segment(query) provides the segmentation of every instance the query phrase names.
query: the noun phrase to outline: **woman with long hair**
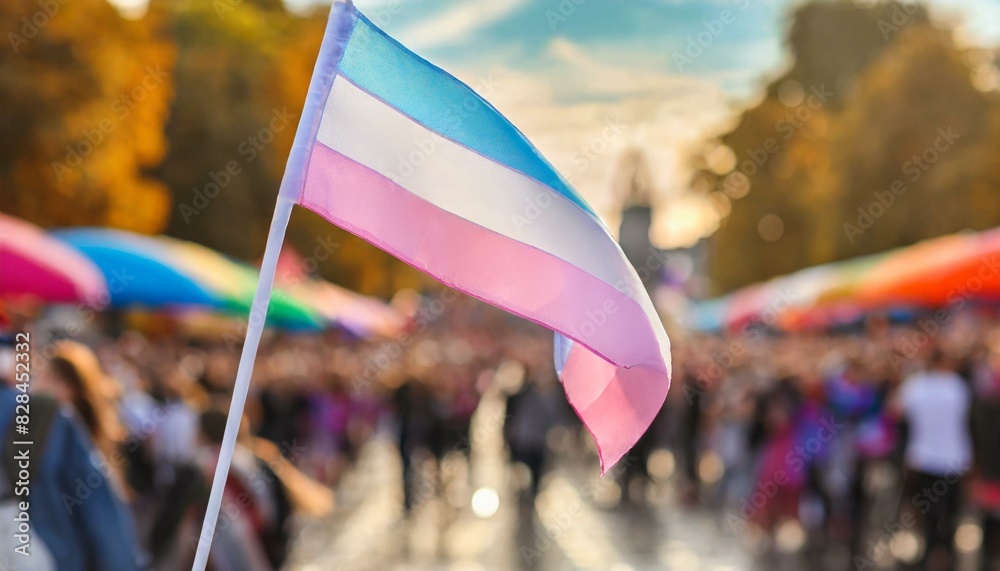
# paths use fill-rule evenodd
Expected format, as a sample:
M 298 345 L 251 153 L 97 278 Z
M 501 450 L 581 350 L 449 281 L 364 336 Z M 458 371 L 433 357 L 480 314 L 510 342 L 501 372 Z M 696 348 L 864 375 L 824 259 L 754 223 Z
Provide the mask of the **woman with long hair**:
M 95 448 L 101 453 L 117 490 L 121 496 L 128 497 L 120 447 L 126 436 L 126 432 L 119 419 L 117 405 L 120 391 L 116 383 L 104 373 L 96 356 L 87 346 L 71 341 L 61 341 L 56 344 L 45 375 L 41 378 L 43 390 L 51 394 L 65 406 L 70 407 L 86 429 Z

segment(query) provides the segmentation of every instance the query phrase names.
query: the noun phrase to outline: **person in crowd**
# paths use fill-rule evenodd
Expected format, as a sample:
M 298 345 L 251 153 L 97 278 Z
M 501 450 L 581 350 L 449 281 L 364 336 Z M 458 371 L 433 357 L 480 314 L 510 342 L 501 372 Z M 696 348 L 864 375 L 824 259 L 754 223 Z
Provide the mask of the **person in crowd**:
M 107 464 L 115 488 L 121 497 L 127 498 L 131 495 L 125 479 L 126 459 L 121 446 L 127 434 L 118 416 L 119 387 L 114 380 L 105 375 L 95 354 L 87 346 L 71 341 L 58 341 L 55 346 L 52 355 L 48 360 L 48 366 L 38 378 L 38 388 L 52 396 L 80 419 L 103 462 Z
M 972 429 L 976 476 L 974 490 L 971 495 L 973 504 L 981 514 L 983 552 L 980 556 L 980 571 L 1000 571 L 1000 342 L 1000 338 L 995 338 L 980 362 L 974 369 L 974 399 L 972 411 Z
M 954 537 L 961 498 L 960 487 L 963 475 L 972 465 L 972 448 L 969 427 L 969 416 L 972 394 L 966 381 L 956 373 L 954 359 L 940 349 L 933 349 L 925 368 L 906 379 L 899 390 L 897 406 L 908 423 L 909 431 L 904 460 L 906 471 L 905 498 L 913 498 L 911 507 L 923 518 L 924 550 L 920 564 L 922 568 L 928 568 L 932 561 L 941 561 L 943 567 L 954 568 Z
M 526 380 L 520 390 L 508 398 L 507 413 L 507 420 L 504 425 L 506 442 L 510 450 L 511 461 L 521 463 L 527 467 L 531 480 L 525 500 L 533 503 L 538 494 L 547 456 L 547 434 L 559 422 L 561 410 L 558 401 L 553 396 L 561 398 L 555 391 L 557 387 L 554 379 L 543 374 Z
M 680 379 L 681 395 L 680 401 L 682 411 L 678 438 L 680 463 L 686 479 L 685 499 L 689 502 L 696 502 L 700 496 L 701 479 L 698 470 L 704 417 L 703 405 L 705 392 L 713 380 L 710 373 L 711 363 L 699 361 L 694 366 L 686 370 Z
M 29 433 L 32 437 L 29 494 L 29 514 L 32 527 L 31 568 L 63 571 L 136 570 L 144 568 L 148 560 L 140 547 L 131 514 L 115 489 L 115 478 L 106 469 L 107 463 L 101 460 L 98 448 L 76 414 L 61 407 L 57 401 L 40 392 L 30 395 Z M 17 491 L 20 471 L 9 461 L 17 452 L 14 448 L 17 407 L 25 393 L 14 382 L 22 383 L 14 371 L 18 360 L 15 339 L 5 338 L 0 342 L 0 429 L 3 435 L 3 468 L 0 472 L 0 487 L 3 491 L 0 501 L 0 527 L 11 525 L 19 502 L 25 497 Z M 20 569 L 28 561 L 16 561 L 13 529 L 4 529 L 0 535 L 4 564 Z
M 925 367 L 920 347 L 912 351 L 913 325 L 888 323 L 877 334 L 858 328 L 830 333 L 678 337 L 674 383 L 661 417 L 613 472 L 624 479 L 620 497 L 581 495 L 597 509 L 631 500 L 629 539 L 635 548 L 644 529 L 637 512 L 673 500 L 723 517 L 738 512 L 761 533 L 739 534 L 738 540 L 776 547 L 761 551 L 812 563 L 812 555 L 848 554 L 888 566 L 892 557 L 937 569 L 978 561 L 981 571 L 997 570 L 1000 539 L 1000 350 L 990 335 L 990 317 L 974 328 L 957 319 L 932 337 L 937 347 Z M 551 501 L 547 486 L 568 482 L 585 487 L 594 458 L 590 437 L 569 411 L 551 364 L 551 335 L 458 301 L 409 340 L 386 352 L 383 341 L 278 334 L 264 338 L 247 407 L 248 426 L 241 435 L 225 493 L 233 523 L 218 534 L 210 569 L 273 570 L 290 561 L 292 514 L 323 518 L 333 507 L 332 494 L 297 469 L 351 493 L 359 470 L 373 449 L 384 451 L 396 443 L 406 485 L 398 522 L 423 522 L 435 512 L 441 526 L 453 526 L 470 507 L 472 475 L 461 466 L 477 462 L 469 423 L 482 395 L 497 388 L 492 370 L 508 359 L 526 365 L 530 381 L 522 391 L 509 398 L 502 428 L 513 462 L 523 463 L 533 475 L 522 509 L 533 525 L 543 514 L 531 500 Z M 87 346 L 62 342 L 38 384 L 65 405 L 44 441 L 40 473 L 73 475 L 73 479 L 42 476 L 55 500 L 39 499 L 38 536 L 54 557 L 74 557 L 88 563 L 51 566 L 60 569 L 131 569 L 149 552 L 156 571 L 189 569 L 207 502 L 227 412 L 219 403 L 229 398 L 239 355 L 214 338 L 195 338 L 173 331 L 138 333 L 126 330 L 113 335 L 87 334 Z M 899 522 L 899 499 L 918 515 L 926 549 L 906 553 L 905 542 L 883 537 L 886 523 Z M 102 491 L 67 513 L 60 501 L 64 488 L 96 466 L 103 471 Z M 982 546 L 975 555 L 950 551 L 970 548 L 955 529 L 959 510 L 982 521 Z M 149 476 L 141 489 L 135 483 L 135 455 L 115 455 L 138 442 Z M 131 564 L 109 559 L 122 554 L 106 547 L 109 527 Z M 561 413 L 567 420 L 547 450 L 546 434 Z M 10 436 L 10 408 L 0 409 L 0 429 Z M 532 545 L 540 533 L 520 520 Z M 655 460 L 646 476 L 646 452 L 655 449 Z M 540 477 L 550 467 L 554 478 Z
M 890 385 L 873 360 L 855 356 L 849 362 L 845 370 L 831 379 L 827 386 L 827 401 L 832 417 L 843 426 L 835 436 L 835 458 L 840 462 L 845 476 L 835 481 L 847 484 L 838 488 L 840 498 L 846 500 L 844 517 L 850 530 L 864 530 L 871 507 L 869 494 L 866 485 L 870 471 L 884 458 L 893 451 L 895 444 L 895 433 L 893 421 L 888 417 L 886 402 Z M 852 554 L 859 555 L 863 552 L 863 532 L 853 531 L 852 536 Z
M 348 450 L 348 429 L 350 414 L 350 397 L 335 375 L 328 375 L 325 380 L 325 384 L 317 382 L 314 389 L 307 395 L 310 458 L 312 474 L 323 482 L 334 483 L 345 467 Z
M 742 368 L 734 371 L 720 386 L 714 397 L 713 412 L 717 422 L 711 436 L 711 446 L 718 454 L 723 467 L 723 473 L 717 485 L 716 502 L 717 507 L 736 506 L 752 484 L 751 477 L 753 460 L 748 444 L 755 411 L 755 404 L 746 369 Z M 666 406 L 658 417 L 658 423 L 665 424 L 669 419 L 669 412 Z
M 281 565 L 272 559 L 272 549 L 284 550 L 281 545 L 288 537 L 281 538 L 288 514 L 288 499 L 276 484 L 272 474 L 258 474 L 257 460 L 247 443 L 247 425 L 244 421 L 224 492 L 220 521 L 217 526 L 208 568 L 214 571 L 272 571 Z M 203 412 L 200 419 L 202 446 L 197 460 L 202 469 L 202 478 L 211 483 L 227 423 L 227 414 L 224 407 L 216 405 Z
M 297 512 L 316 517 L 325 517 L 333 510 L 333 493 L 305 475 L 292 465 L 298 450 L 280 448 L 269 440 L 252 436 L 248 421 L 244 418 L 223 497 L 223 506 L 208 567 L 213 571 L 272 571 L 281 568 L 288 558 L 292 537 L 292 515 Z M 200 414 L 200 445 L 193 465 L 183 466 L 175 483 L 167 495 L 170 500 L 153 529 L 151 542 L 160 547 L 154 551 L 160 569 L 189 569 L 193 557 L 197 534 L 207 502 L 221 444 L 224 437 L 228 414 L 221 402 L 215 402 Z
M 303 391 L 293 384 L 290 391 L 284 384 L 270 383 L 264 387 L 258 397 L 261 410 L 261 416 L 258 433 L 262 437 L 279 444 L 304 440 L 301 428 L 303 416 L 308 413 L 309 405 Z
M 795 447 L 801 443 L 800 421 L 801 396 L 797 388 L 797 378 L 784 378 L 761 400 L 759 413 L 760 431 L 759 459 L 754 490 L 762 492 L 770 498 L 764 505 L 753 512 L 753 518 L 760 527 L 768 532 L 774 532 L 777 526 L 785 521 L 797 520 L 799 502 L 806 483 L 806 471 L 800 464 L 806 461 L 799 455 L 795 455 Z
M 412 509 L 418 499 L 416 492 L 417 487 L 415 465 L 423 451 L 427 450 L 432 421 L 429 411 L 429 391 L 424 383 L 415 377 L 411 377 L 395 390 L 393 397 L 394 411 L 398 424 L 397 441 L 401 458 L 402 477 L 404 496 L 404 508 L 407 512 Z

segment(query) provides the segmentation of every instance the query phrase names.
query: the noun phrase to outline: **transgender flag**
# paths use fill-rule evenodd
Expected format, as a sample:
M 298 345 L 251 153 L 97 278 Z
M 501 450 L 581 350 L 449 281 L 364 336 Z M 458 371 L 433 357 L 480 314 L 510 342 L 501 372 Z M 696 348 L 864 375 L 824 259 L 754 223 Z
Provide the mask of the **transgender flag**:
M 597 442 L 604 471 L 619 460 L 645 431 L 661 407 L 668 389 L 670 373 L 669 340 L 640 280 L 599 217 L 508 120 L 465 84 L 404 48 L 349 4 L 337 3 L 333 8 L 281 192 L 282 199 L 296 202 L 454 288 L 557 331 L 556 360 L 568 399 Z

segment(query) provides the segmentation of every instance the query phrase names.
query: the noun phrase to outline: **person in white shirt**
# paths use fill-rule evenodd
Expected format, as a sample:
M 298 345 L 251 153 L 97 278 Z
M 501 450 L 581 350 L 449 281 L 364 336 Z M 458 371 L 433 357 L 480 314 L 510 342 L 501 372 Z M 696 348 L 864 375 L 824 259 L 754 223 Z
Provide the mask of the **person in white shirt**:
M 929 558 L 936 548 L 943 548 L 949 561 L 954 562 L 953 541 L 960 500 L 959 486 L 963 475 L 972 464 L 972 447 L 969 424 L 969 414 L 972 397 L 968 383 L 955 372 L 954 362 L 940 350 L 934 350 L 925 369 L 907 378 L 899 389 L 897 404 L 909 427 L 904 460 L 906 471 L 906 488 L 909 508 L 923 517 L 924 525 L 925 547 L 921 568 L 925 568 Z

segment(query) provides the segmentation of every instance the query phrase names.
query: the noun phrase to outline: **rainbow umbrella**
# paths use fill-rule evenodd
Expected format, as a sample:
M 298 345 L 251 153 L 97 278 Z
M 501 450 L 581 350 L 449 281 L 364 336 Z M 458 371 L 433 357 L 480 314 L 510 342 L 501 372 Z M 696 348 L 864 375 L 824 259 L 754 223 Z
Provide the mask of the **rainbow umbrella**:
M 858 317 L 861 311 L 857 298 L 860 284 L 877 262 L 885 258 L 886 254 L 875 254 L 806 268 L 783 278 L 783 290 L 790 299 L 786 310 L 782 311 L 778 317 L 778 324 L 782 329 L 791 330 L 828 326 L 832 323 L 852 321 Z
M 894 254 L 897 250 L 854 258 L 835 263 L 836 275 L 824 290 L 818 293 L 816 300 L 817 306 L 824 306 L 855 305 L 859 303 L 860 292 L 865 282 L 875 267 L 888 257 Z
M 381 300 L 363 295 L 321 279 L 311 278 L 306 270 L 310 263 L 293 247 L 286 244 L 282 248 L 278 258 L 275 280 L 277 286 L 292 294 L 295 298 L 313 308 L 327 321 L 340 327 L 357 337 L 364 338 L 375 336 L 392 337 L 401 334 L 408 320 L 400 311 Z
M 761 316 L 772 296 L 771 287 L 768 281 L 750 285 L 735 291 L 728 296 L 723 323 L 728 330 L 736 330 L 748 324 Z
M 107 281 L 112 305 L 118 307 L 139 306 L 149 308 L 200 306 L 244 316 L 250 311 L 257 281 L 257 271 L 203 246 L 167 237 L 149 237 L 118 230 L 88 228 L 57 231 L 53 234 L 91 259 L 101 271 Z M 276 289 L 272 294 L 267 317 L 271 324 L 290 329 L 320 329 L 324 323 L 322 317 L 313 309 L 282 290 Z
M 82 302 L 97 303 L 107 294 L 105 279 L 97 267 L 88 259 L 72 248 L 53 238 L 37 227 L 20 219 L 0 214 L 0 297 L 7 299 L 25 297 L 50 302 Z
M 964 233 L 944 236 L 890 251 L 808 268 L 764 282 L 749 285 L 724 297 L 695 305 L 693 318 L 695 328 L 724 328 L 734 330 L 756 319 L 786 329 L 828 325 L 833 322 L 855 319 L 866 310 L 898 306 L 940 307 L 972 299 L 1000 300 L 1000 228 L 976 234 Z
M 857 297 L 862 282 L 876 264 L 886 258 L 886 253 L 810 267 L 736 290 L 725 296 L 696 304 L 692 316 L 694 327 L 701 329 L 719 329 L 736 330 L 753 321 L 761 321 L 769 325 L 790 330 L 822 325 L 848 318 L 853 319 L 858 313 Z
M 873 266 L 859 285 L 858 300 L 867 307 L 881 307 L 897 305 L 944 306 L 974 298 L 997 299 L 1000 295 L 1000 228 L 977 234 L 967 233 L 949 235 L 929 240 L 895 251 Z
M 735 291 L 727 296 L 728 302 L 722 321 L 729 330 L 737 329 L 753 321 L 760 321 L 770 326 L 785 327 L 788 314 L 813 306 L 817 297 L 830 286 L 830 282 L 836 275 L 835 269 L 828 265 L 807 268 L 793 273 L 750 285 Z

